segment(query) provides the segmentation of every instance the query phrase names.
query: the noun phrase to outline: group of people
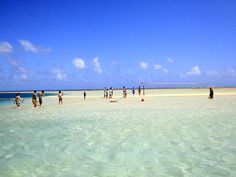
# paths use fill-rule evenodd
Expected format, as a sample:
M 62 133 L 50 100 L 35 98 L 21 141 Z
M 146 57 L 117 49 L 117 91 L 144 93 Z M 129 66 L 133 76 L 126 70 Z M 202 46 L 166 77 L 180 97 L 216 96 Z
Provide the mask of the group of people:
M 113 96 L 113 87 L 109 87 L 111 88 L 109 89 L 105 87 L 104 90 L 104 98 L 112 98 Z
M 43 102 L 43 97 L 45 93 L 44 90 L 43 90 L 38 93 L 37 92 L 35 89 L 32 94 L 32 103 L 34 108 L 38 107 L 36 106 L 41 106 Z M 15 103 L 18 108 L 21 104 L 22 102 L 23 104 L 23 99 L 21 98 L 20 93 L 17 93 L 15 97 L 14 105 Z M 58 104 L 63 104 L 63 95 L 64 95 L 62 91 L 59 90 L 58 93 Z M 83 95 L 84 99 L 86 99 L 86 95 L 87 95 L 85 91 L 84 90 Z
M 138 87 L 138 94 L 141 95 L 141 91 L 143 96 L 145 95 L 145 88 L 143 83 L 141 88 L 141 86 Z M 124 86 L 123 88 L 123 98 L 126 98 L 127 96 L 127 90 Z M 135 87 L 132 87 L 132 91 L 131 89 L 133 95 L 135 95 Z
M 34 108 L 36 108 L 38 105 L 41 106 L 43 102 L 43 97 L 45 93 L 44 94 L 44 90 L 41 90 L 38 94 L 36 90 L 34 90 L 32 94 L 32 103 Z M 15 98 L 14 105 L 15 103 L 18 108 L 21 104 L 22 102 L 23 104 L 23 99 L 21 98 L 20 93 L 17 93 Z M 59 104 L 63 104 L 62 99 L 63 93 L 60 91 L 59 90 L 58 96 L 59 100 Z
M 105 87 L 104 90 L 104 98 L 112 98 L 114 93 L 113 91 L 113 87 L 110 87 L 109 89 Z M 140 96 L 141 94 L 141 90 L 142 92 L 142 94 L 145 95 L 145 88 L 143 83 L 142 85 L 142 89 L 140 85 L 138 88 L 138 92 Z M 123 92 L 123 98 L 127 98 L 128 92 L 126 87 L 124 85 L 122 90 Z M 132 87 L 132 91 L 131 89 L 133 95 L 135 95 L 135 87 Z
M 43 102 L 44 90 L 41 90 L 38 94 L 36 90 L 34 90 L 32 96 L 32 103 L 34 108 L 36 108 L 38 105 L 41 106 Z M 112 98 L 113 94 L 113 87 L 110 87 L 110 89 L 107 89 L 105 86 L 104 91 L 104 98 Z M 17 93 L 15 97 L 14 105 L 15 103 L 18 108 L 24 100 L 21 98 L 20 93 Z M 58 104 L 63 104 L 63 93 L 62 91 L 58 91 L 58 102 L 59 100 Z M 145 95 L 145 89 L 143 84 L 141 89 L 141 86 L 138 87 L 138 92 L 140 96 L 142 90 L 142 94 Z M 214 91 L 213 91 L 212 87 L 209 87 L 209 99 L 213 99 L 214 95 Z M 123 98 L 126 98 L 127 96 L 127 91 L 126 87 L 123 87 Z M 133 96 L 135 93 L 135 89 L 133 86 L 132 91 Z M 87 95 L 85 91 L 83 93 L 84 99 L 86 99 L 86 95 Z
M 32 95 L 32 103 L 35 109 L 38 105 L 38 102 L 41 107 L 42 104 L 42 98 L 44 95 L 44 90 L 40 91 L 40 92 L 38 95 L 37 92 L 35 89 Z

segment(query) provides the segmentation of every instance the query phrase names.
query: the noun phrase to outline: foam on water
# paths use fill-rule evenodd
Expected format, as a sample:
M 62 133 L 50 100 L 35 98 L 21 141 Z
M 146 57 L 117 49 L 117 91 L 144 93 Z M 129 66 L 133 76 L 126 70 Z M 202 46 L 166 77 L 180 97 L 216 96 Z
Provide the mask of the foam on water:
M 26 99 L 22 107 L 16 109 L 12 103 L 1 104 L 0 111 L 0 176 L 102 176 L 106 177 L 117 176 L 200 176 L 236 176 L 236 96 L 217 96 L 217 90 L 215 100 L 207 100 L 208 93 L 205 89 L 206 96 L 179 96 L 171 97 L 146 96 L 144 102 L 140 102 L 140 97 L 134 97 L 130 96 L 126 99 L 115 98 L 119 101 L 114 104 L 102 98 L 103 92 L 92 92 L 94 97 L 90 98 L 83 100 L 81 92 L 68 93 L 69 96 L 64 98 L 64 105 L 57 105 L 57 97 L 45 97 L 43 106 L 33 110 L 30 99 Z M 170 91 L 151 90 L 152 94 L 163 94 Z M 79 97 L 72 97 L 72 95 L 79 95 Z M 205 93 L 201 89 L 199 93 Z M 183 95 L 186 90 L 182 90 Z M 191 93 L 199 92 L 195 90 Z

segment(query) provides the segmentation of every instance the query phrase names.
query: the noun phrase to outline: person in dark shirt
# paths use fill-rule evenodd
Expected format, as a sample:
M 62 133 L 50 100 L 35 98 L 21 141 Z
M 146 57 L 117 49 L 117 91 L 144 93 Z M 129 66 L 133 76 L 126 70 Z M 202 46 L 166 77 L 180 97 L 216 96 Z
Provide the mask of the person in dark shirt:
M 39 94 L 39 104 L 41 107 L 42 103 L 42 98 L 44 95 L 44 91 L 42 90 Z
M 84 90 L 83 97 L 84 95 L 84 101 L 86 98 L 86 92 Z
M 209 97 L 207 98 L 212 99 L 213 99 L 214 93 L 213 89 L 212 88 L 211 86 L 209 89 Z
M 132 94 L 135 95 L 135 88 L 133 86 L 132 90 Z
M 141 87 L 139 85 L 138 90 L 139 95 L 141 95 Z

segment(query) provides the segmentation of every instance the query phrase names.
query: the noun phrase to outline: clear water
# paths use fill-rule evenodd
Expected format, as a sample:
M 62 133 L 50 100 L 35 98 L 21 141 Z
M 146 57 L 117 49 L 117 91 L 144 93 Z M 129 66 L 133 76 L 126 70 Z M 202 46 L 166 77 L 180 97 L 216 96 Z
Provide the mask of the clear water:
M 17 92 L 0 92 L 0 102 L 2 101 L 13 100 L 15 99 L 16 93 L 19 93 Z M 31 98 L 32 96 L 32 92 L 21 92 L 20 95 L 22 98 Z M 44 94 L 46 95 L 44 96 L 51 96 L 56 95 L 56 93 L 49 92 Z
M 81 92 L 67 92 L 62 105 L 58 105 L 57 97 L 44 97 L 43 106 L 36 109 L 32 108 L 31 99 L 25 99 L 24 104 L 18 109 L 10 102 L 1 103 L 0 108 L 0 176 L 45 176 L 51 177 L 58 176 L 71 177 L 75 176 L 84 177 L 96 176 L 113 177 L 141 177 L 145 176 L 178 177 L 201 177 L 236 176 L 236 89 L 215 89 L 215 100 L 207 100 L 208 90 L 204 89 L 172 90 L 147 90 L 144 103 L 140 101 L 141 97 L 128 95 L 127 99 L 121 99 L 121 91 L 115 91 L 116 96 L 113 103 L 106 99 L 100 98 L 104 95 L 102 91 L 87 92 L 87 100 L 83 100 Z

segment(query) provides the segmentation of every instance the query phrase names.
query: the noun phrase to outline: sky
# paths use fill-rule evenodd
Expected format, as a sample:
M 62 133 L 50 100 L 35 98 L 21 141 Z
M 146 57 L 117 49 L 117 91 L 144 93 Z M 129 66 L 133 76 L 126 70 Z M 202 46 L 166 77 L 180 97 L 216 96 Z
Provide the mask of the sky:
M 124 86 L 129 87 L 138 87 L 143 81 L 149 87 L 158 87 L 155 83 L 161 83 L 165 82 L 172 83 L 206 82 L 213 86 L 236 86 L 236 0 L 230 0 L 109 0 L 41 0 L 37 1 L 27 0 L 0 0 L 0 90 L 43 90 L 74 89 L 94 89 L 108 87 L 120 88 Z

